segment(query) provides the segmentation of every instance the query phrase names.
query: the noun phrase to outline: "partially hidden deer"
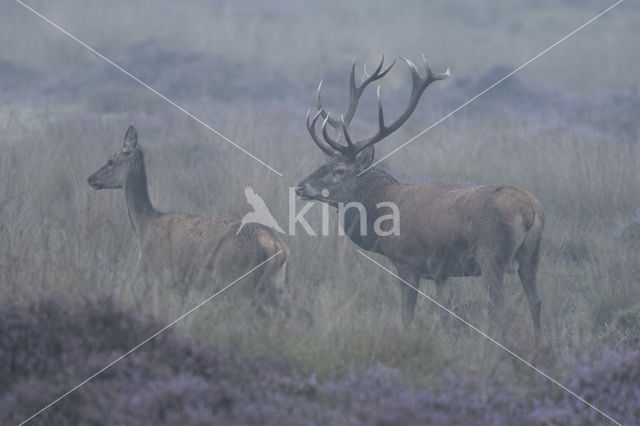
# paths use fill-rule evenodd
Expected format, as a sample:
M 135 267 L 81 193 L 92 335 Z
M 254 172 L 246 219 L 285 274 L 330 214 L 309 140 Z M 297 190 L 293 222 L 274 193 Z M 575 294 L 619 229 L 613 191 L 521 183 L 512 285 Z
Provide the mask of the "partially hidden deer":
M 88 178 L 88 184 L 94 189 L 123 189 L 130 222 L 138 243 L 141 271 L 146 280 L 156 286 L 174 286 L 183 294 L 191 287 L 198 286 L 210 293 L 227 285 L 269 258 L 274 257 L 237 283 L 246 290 L 242 293 L 252 300 L 263 302 L 265 298 L 259 295 L 269 294 L 268 300 L 277 298 L 286 285 L 286 265 L 289 254 L 288 247 L 274 231 L 267 227 L 254 223 L 245 224 L 240 231 L 241 221 L 199 216 L 178 212 L 165 213 L 155 209 L 149 195 L 143 150 L 139 143 L 136 128 L 132 124 L 126 131 L 122 148 L 109 158 L 106 164 Z M 265 306 L 256 306 L 259 311 Z

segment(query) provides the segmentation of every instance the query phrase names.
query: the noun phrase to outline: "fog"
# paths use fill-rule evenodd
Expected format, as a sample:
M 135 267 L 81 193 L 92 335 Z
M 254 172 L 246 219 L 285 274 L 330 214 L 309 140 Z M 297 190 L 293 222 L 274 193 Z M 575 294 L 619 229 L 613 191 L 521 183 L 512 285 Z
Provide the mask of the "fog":
M 2 423 L 21 422 L 214 292 L 218 287 L 195 290 L 187 297 L 169 287 L 160 301 L 142 299 L 139 251 L 121 190 L 93 191 L 85 180 L 121 147 L 127 125 L 134 122 L 144 151 L 151 199 L 157 209 L 240 220 L 250 210 L 243 189 L 250 185 L 264 200 L 281 226 L 288 222 L 289 190 L 325 161 L 304 127 L 308 108 L 315 109 L 315 90 L 322 79 L 324 106 L 338 116 L 346 111 L 350 65 L 355 58 L 357 75 L 374 68 L 384 53 L 387 64 L 402 55 L 418 64 L 424 54 L 435 72 L 451 71 L 451 77 L 428 88 L 407 124 L 376 146 L 376 159 L 385 155 L 544 51 L 610 6 L 604 1 L 411 1 L 297 2 L 43 1 L 31 0 L 26 4 L 155 90 L 151 91 L 15 1 L 3 3 L 0 15 L 0 393 Z M 356 245 L 339 233 L 332 215 L 330 236 L 287 235 L 290 302 L 308 319 L 271 322 L 244 315 L 233 289 L 213 300 L 163 334 L 33 419 L 33 423 L 203 424 L 605 424 L 603 416 L 462 324 L 451 334 L 442 327 L 437 306 L 420 296 L 413 326 L 400 326 L 400 281 L 356 253 Z M 517 276 L 506 276 L 505 297 L 510 313 L 507 346 L 624 425 L 640 421 L 640 353 L 636 347 L 640 338 L 640 175 L 639 168 L 640 102 L 638 46 L 640 6 L 628 0 L 606 13 L 384 160 L 379 166 L 404 183 L 444 182 L 462 185 L 506 184 L 520 187 L 538 196 L 547 213 L 538 278 L 545 349 L 535 346 L 527 302 Z M 456 312 L 481 329 L 487 329 L 487 292 L 479 278 L 455 278 L 446 283 Z M 381 83 L 386 120 L 392 120 L 405 109 L 412 81 L 406 65 L 399 60 Z M 373 134 L 377 122 L 374 86 L 365 92 L 352 127 L 357 138 Z M 202 124 L 206 124 L 283 175 L 276 174 Z M 320 229 L 321 207 L 315 204 L 306 219 Z M 423 280 L 421 290 L 435 298 L 435 284 Z M 391 268 L 389 260 L 377 255 L 376 260 Z

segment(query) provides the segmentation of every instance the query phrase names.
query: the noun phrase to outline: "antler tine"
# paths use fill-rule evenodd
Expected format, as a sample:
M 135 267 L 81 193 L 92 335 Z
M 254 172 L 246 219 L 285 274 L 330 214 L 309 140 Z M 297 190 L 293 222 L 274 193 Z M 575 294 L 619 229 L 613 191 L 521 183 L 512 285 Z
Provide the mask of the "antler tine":
M 381 87 L 379 84 L 377 91 L 378 114 L 378 119 L 379 129 L 383 129 L 385 128 L 384 121 L 384 116 L 382 103 L 381 98 Z
M 318 88 L 316 94 L 316 105 L 319 111 L 323 118 L 323 119 L 327 119 L 328 115 L 321 103 L 321 90 L 323 81 L 321 80 L 318 86 Z M 329 123 L 335 130 L 339 129 L 341 124 L 340 121 L 331 118 L 329 119 Z
M 396 59 L 394 59 L 390 65 L 383 71 L 382 72 L 378 71 L 376 80 L 384 77 L 391 69 L 394 65 L 396 61 Z M 382 66 L 382 61 L 379 67 L 381 70 Z M 384 54 L 383 56 L 383 61 L 384 59 Z
M 361 92 L 361 88 L 363 87 L 365 77 L 363 75 L 363 80 L 359 86 L 356 85 L 355 78 L 355 70 L 356 62 L 354 57 L 352 64 L 349 81 L 349 104 L 346 115 L 345 121 L 348 126 L 353 117 L 355 113 Z M 364 71 L 366 77 L 366 63 Z
M 323 82 L 323 80 L 320 80 L 316 93 L 316 105 L 319 110 L 320 110 L 323 108 L 321 102 L 321 90 Z
M 342 153 L 346 153 L 351 147 L 346 147 L 341 145 L 337 143 L 338 142 L 329 136 L 327 129 L 327 125 L 330 119 L 330 113 L 328 113 L 324 120 L 321 128 L 324 139 L 333 149 L 337 151 Z
M 355 74 L 356 60 L 357 59 L 353 58 L 352 63 L 350 74 L 350 90 L 357 90 L 357 86 L 355 82 Z M 364 72 L 366 75 L 366 62 L 364 65 Z
M 355 70 L 356 62 L 353 58 L 349 80 L 349 104 L 346 115 L 344 115 L 347 126 L 349 125 L 355 114 L 361 96 L 367 85 L 374 81 L 384 77 L 391 69 L 395 63 L 395 59 L 387 68 L 383 70 L 384 60 L 383 54 L 380 61 L 371 75 L 368 74 L 365 62 L 364 67 L 364 72 L 362 80 L 358 86 L 355 81 Z M 342 125 L 341 121 L 330 117 L 322 105 L 321 100 L 321 94 L 322 82 L 321 80 L 316 93 L 316 106 L 321 112 L 323 119 L 329 118 L 328 122 L 334 129 L 338 130 Z
M 450 74 L 449 70 L 442 74 L 434 74 L 425 59 L 423 59 L 427 75 L 422 77 L 414 64 L 409 60 L 403 57 L 399 57 L 407 64 L 412 76 L 412 87 L 408 106 L 404 112 L 392 123 L 388 127 L 384 123 L 384 117 L 380 92 L 380 87 L 378 90 L 378 116 L 379 128 L 376 134 L 368 138 L 359 141 L 353 144 L 353 148 L 348 155 L 354 156 L 368 147 L 378 142 L 395 131 L 408 119 L 415 109 L 423 92 L 432 82 L 447 78 Z
M 371 75 L 368 74 L 366 68 L 366 62 L 364 65 L 364 74 L 359 86 L 355 81 L 355 59 L 352 64 L 349 82 L 350 89 L 349 106 L 346 114 L 345 115 L 345 124 L 349 125 L 355 114 L 361 96 L 366 87 L 372 82 L 384 77 L 388 73 L 395 63 L 395 59 L 386 69 L 382 70 L 384 63 L 384 55 L 382 55 L 380 61 Z
M 342 124 L 342 128 L 344 136 L 350 150 L 353 150 L 354 146 L 351 138 L 348 132 L 347 125 L 345 122 L 344 115 L 341 116 Z
M 427 73 L 427 76 L 433 79 L 434 80 L 443 80 L 447 78 L 451 75 L 449 67 L 444 73 L 438 74 L 433 74 L 430 67 L 428 62 L 426 59 L 425 55 L 422 55 L 422 57 L 423 63 Z
M 414 64 L 409 60 L 403 57 L 400 57 L 407 65 L 411 71 L 413 84 L 412 89 L 412 94 L 416 91 L 424 91 L 428 85 L 434 81 L 441 80 L 448 78 L 450 74 L 449 69 L 444 73 L 440 74 L 434 74 L 431 69 L 426 59 L 423 54 L 422 58 L 426 73 L 426 77 L 422 77 Z
M 349 90 L 350 94 L 348 111 L 345 115 L 341 116 L 341 120 L 335 120 L 323 108 L 320 97 L 322 82 L 320 82 L 316 95 L 316 102 L 318 111 L 313 120 L 309 123 L 310 111 L 307 115 L 307 127 L 314 141 L 324 152 L 333 154 L 337 152 L 350 158 L 354 158 L 360 152 L 378 142 L 395 131 L 408 119 L 415 109 L 422 94 L 429 85 L 435 81 L 445 79 L 451 75 L 449 69 L 443 74 L 434 74 L 424 56 L 422 58 L 426 73 L 424 78 L 413 63 L 404 57 L 399 57 L 407 64 L 412 76 L 412 86 L 408 106 L 400 116 L 388 126 L 384 124 L 384 114 L 381 97 L 381 87 L 379 86 L 377 92 L 378 116 L 378 131 L 373 136 L 354 142 L 349 135 L 348 127 L 356 111 L 361 95 L 368 84 L 385 76 L 395 64 L 395 60 L 383 71 L 384 61 L 384 54 L 373 73 L 369 75 L 365 67 L 362 81 L 359 86 L 355 82 L 355 59 L 352 64 L 349 82 Z M 339 144 L 340 135 L 335 139 L 330 136 L 327 129 L 327 123 L 338 131 L 340 125 L 345 138 L 346 145 Z M 315 124 L 320 115 L 324 118 L 322 128 L 323 142 L 315 133 Z
M 306 127 L 313 140 L 320 149 L 327 154 L 331 156 L 335 154 L 335 151 L 329 146 L 325 143 L 319 139 L 315 131 L 316 123 L 321 114 L 320 110 L 315 114 L 312 121 L 310 123 L 310 108 L 307 113 L 306 120 Z
M 412 98 L 416 91 L 419 90 L 424 82 L 429 80 L 431 74 L 432 74 L 430 69 L 427 63 L 425 61 L 425 67 L 427 70 L 427 76 L 424 78 L 421 76 L 414 63 L 407 59 L 401 56 L 400 59 L 405 62 L 410 70 L 412 77 Z
M 372 74 L 368 75 L 365 62 L 364 67 L 364 74 L 360 86 L 356 88 L 361 94 L 365 87 L 370 83 L 377 80 L 382 78 L 388 73 L 395 63 L 395 59 L 384 71 L 381 71 L 384 64 L 384 55 L 382 55 L 381 60 Z M 355 86 L 355 82 L 353 85 Z
M 381 60 L 371 75 L 368 74 L 367 70 L 366 63 L 363 64 L 363 77 L 361 82 L 361 86 L 366 83 L 366 84 L 379 78 L 383 77 L 383 75 L 380 75 L 380 70 L 381 70 L 384 63 L 384 55 L 382 55 Z

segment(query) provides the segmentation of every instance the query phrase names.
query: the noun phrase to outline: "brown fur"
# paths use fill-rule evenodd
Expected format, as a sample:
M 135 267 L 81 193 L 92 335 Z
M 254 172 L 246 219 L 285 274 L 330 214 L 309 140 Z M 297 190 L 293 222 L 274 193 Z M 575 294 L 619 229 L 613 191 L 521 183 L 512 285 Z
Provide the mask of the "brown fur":
M 285 265 L 288 255 L 288 249 L 275 232 L 259 224 L 248 224 L 236 235 L 240 222 L 223 219 L 194 216 L 181 213 L 154 214 L 139 225 L 140 231 L 139 239 L 141 264 L 144 271 L 155 279 L 164 281 L 168 278 L 173 281 L 173 285 L 184 291 L 190 286 L 205 286 L 215 281 L 218 286 L 225 285 L 238 278 L 262 262 L 281 251 L 270 263 L 274 263 L 276 267 L 262 267 L 242 280 L 254 283 L 245 285 L 254 290 L 258 282 L 264 279 L 265 274 L 272 275 Z
M 211 294 L 236 280 L 271 257 L 276 257 L 246 276 L 238 285 L 243 287 L 248 298 L 259 301 L 258 293 L 268 293 L 271 287 L 281 284 L 277 291 L 282 291 L 286 283 L 274 283 L 276 275 L 285 268 L 289 253 L 287 246 L 274 231 L 262 225 L 251 223 L 245 225 L 239 233 L 240 221 L 196 216 L 183 213 L 163 213 L 155 210 L 149 198 L 143 152 L 137 143 L 137 132 L 131 125 L 126 134 L 123 148 L 110 158 L 106 165 L 89 177 L 88 182 L 94 189 L 111 188 L 124 188 L 129 217 L 138 241 L 141 269 L 147 281 L 162 288 L 172 286 L 184 294 L 191 288 L 198 288 Z
M 373 73 L 366 73 L 360 84 L 356 84 L 354 63 L 351 70 L 349 88 L 349 106 L 345 115 L 333 114 L 342 120 L 332 119 L 320 101 L 321 84 L 316 95 L 317 112 L 313 118 L 308 112 L 306 127 L 314 143 L 329 156 L 328 161 L 296 186 L 296 194 L 306 199 L 314 199 L 336 206 L 356 201 L 364 205 L 367 213 L 366 235 L 360 232 L 361 218 L 352 212 L 345 213 L 345 230 L 354 243 L 365 249 L 382 254 L 394 263 L 402 279 L 412 287 L 402 285 L 403 319 L 407 326 L 413 318 L 418 288 L 422 278 L 435 280 L 441 304 L 449 304 L 443 299 L 442 286 L 449 276 L 482 276 L 489 292 L 493 311 L 505 325 L 503 310 L 503 276 L 505 272 L 518 271 L 528 300 L 536 334 L 540 334 L 540 301 L 537 294 L 536 281 L 541 236 L 544 225 L 544 212 L 541 204 L 532 194 L 518 188 L 502 185 L 466 187 L 437 183 L 414 185 L 401 184 L 385 171 L 372 166 L 374 159 L 374 145 L 395 131 L 411 116 L 424 90 L 433 82 L 447 78 L 450 73 L 434 74 L 423 57 L 425 76 L 420 74 L 414 64 L 403 58 L 412 75 L 412 86 L 407 107 L 394 122 L 385 124 L 381 98 L 378 90 L 378 131 L 373 135 L 354 142 L 350 135 L 349 125 L 356 111 L 361 95 L 368 84 L 383 77 L 391 67 L 383 71 L 384 56 Z M 389 235 L 375 235 L 376 219 L 390 216 L 391 208 L 378 209 L 379 203 L 392 203 L 398 208 L 401 232 Z M 327 124 L 344 136 L 345 144 L 341 144 L 327 132 Z M 322 117 L 322 140 L 316 131 L 316 122 Z
M 445 307 L 449 303 L 443 298 L 442 287 L 449 276 L 483 276 L 492 304 L 491 312 L 505 324 L 503 279 L 504 273 L 517 270 L 528 300 L 536 336 L 540 335 L 540 302 L 536 288 L 536 277 L 544 218 L 542 206 L 534 196 L 521 189 L 503 185 L 464 187 L 439 183 L 416 185 L 403 185 L 383 170 L 372 166 L 374 159 L 374 145 L 398 129 L 412 114 L 422 94 L 431 83 L 448 78 L 449 72 L 434 74 L 423 56 L 425 76 L 421 75 L 413 63 L 401 57 L 410 69 L 412 86 L 408 106 L 392 124 L 386 124 L 378 90 L 378 131 L 371 136 L 354 142 L 349 133 L 349 127 L 365 87 L 370 83 L 383 77 L 391 67 L 383 71 L 384 56 L 373 73 L 365 73 L 360 84 L 356 84 L 354 62 L 349 81 L 349 106 L 345 115 L 333 114 L 342 120 L 332 119 L 320 101 L 320 84 L 316 96 L 317 112 L 313 118 L 307 112 L 307 130 L 315 144 L 329 157 L 326 163 L 297 185 L 296 194 L 302 198 L 318 200 L 336 206 L 356 201 L 364 205 L 367 213 L 366 236 L 361 231 L 361 218 L 352 212 L 345 213 L 345 230 L 353 242 L 363 248 L 385 255 L 395 264 L 402 279 L 412 287 L 402 285 L 403 319 L 407 326 L 413 318 L 420 279 L 435 280 L 440 301 Z M 393 203 L 399 211 L 400 232 L 389 235 L 375 235 L 376 219 L 390 216 L 391 208 L 378 209 L 379 203 Z M 347 144 L 341 144 L 327 132 L 327 124 L 343 135 Z M 316 131 L 316 122 L 322 117 L 322 140 Z
M 503 274 L 512 265 L 517 265 L 530 306 L 536 334 L 540 327 L 540 303 L 535 286 L 535 273 L 537 269 L 539 245 L 544 223 L 544 211 L 540 202 L 531 194 L 521 189 L 503 185 L 494 185 L 467 187 L 436 183 L 413 185 L 400 184 L 382 176 L 380 170 L 371 170 L 361 177 L 363 190 L 357 190 L 357 200 L 363 203 L 371 215 L 368 219 L 371 225 L 377 218 L 375 204 L 384 201 L 391 201 L 398 206 L 400 213 L 400 235 L 377 237 L 380 252 L 394 262 L 404 278 L 417 288 L 421 278 L 434 280 L 439 288 L 449 277 L 482 275 L 488 287 L 494 309 L 501 310 L 503 301 Z M 411 321 L 415 305 L 415 292 L 406 286 L 403 295 L 405 306 L 405 321 Z
M 383 254 L 395 264 L 401 277 L 415 288 L 419 288 L 421 278 L 435 280 L 440 300 L 445 305 L 449 304 L 442 296 L 442 286 L 449 277 L 466 276 L 482 276 L 487 287 L 495 315 L 502 317 L 503 303 L 503 274 L 518 271 L 528 300 L 536 336 L 540 331 L 540 301 L 537 294 L 536 281 L 540 242 L 544 225 L 544 211 L 540 202 L 531 194 L 519 188 L 503 185 L 491 185 L 468 187 L 439 183 L 417 184 L 401 184 L 384 170 L 374 167 L 358 176 L 358 172 L 363 165 L 336 156 L 303 181 L 296 189 L 299 195 L 335 204 L 355 201 L 363 204 L 367 212 L 366 236 L 360 234 L 360 216 L 345 214 L 345 230 L 354 243 L 367 250 Z M 373 225 L 379 217 L 389 215 L 389 211 L 376 207 L 383 202 L 391 202 L 399 208 L 400 235 L 377 236 Z M 409 324 L 413 318 L 417 292 L 404 284 L 402 290 L 404 323 Z M 321 194 L 325 187 L 334 199 L 325 199 Z M 348 170 L 336 179 L 336 169 Z

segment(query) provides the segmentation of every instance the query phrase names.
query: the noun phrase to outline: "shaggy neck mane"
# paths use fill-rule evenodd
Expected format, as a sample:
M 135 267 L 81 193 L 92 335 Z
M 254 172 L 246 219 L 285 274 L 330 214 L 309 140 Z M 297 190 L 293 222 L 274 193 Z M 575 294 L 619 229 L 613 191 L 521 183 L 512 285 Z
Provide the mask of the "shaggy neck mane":
M 397 180 L 387 172 L 377 167 L 373 167 L 360 176 L 357 181 L 354 200 L 363 204 L 367 211 L 367 235 L 361 235 L 360 230 L 360 213 L 355 209 L 350 208 L 345 211 L 345 217 L 344 224 L 345 232 L 354 243 L 365 250 L 381 253 L 378 238 L 373 229 L 373 225 L 377 217 L 377 213 L 376 203 L 389 200 L 377 200 L 376 194 L 381 194 L 387 186 L 399 184 Z
M 387 172 L 377 167 L 373 167 L 367 171 L 361 176 L 358 179 L 356 187 L 356 201 L 364 202 L 372 193 L 380 190 L 380 189 L 389 185 L 394 185 L 399 183 L 396 179 Z

